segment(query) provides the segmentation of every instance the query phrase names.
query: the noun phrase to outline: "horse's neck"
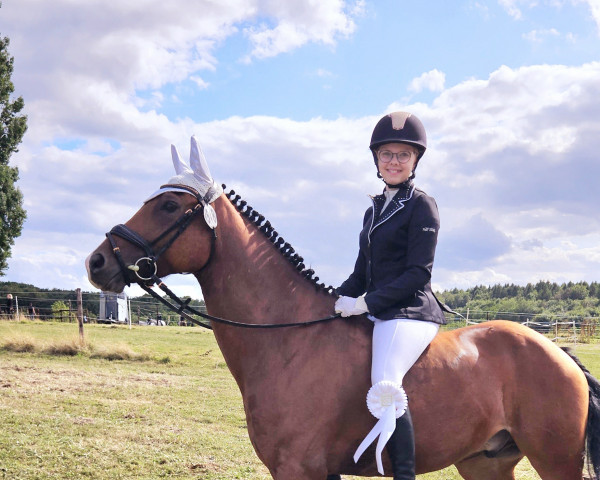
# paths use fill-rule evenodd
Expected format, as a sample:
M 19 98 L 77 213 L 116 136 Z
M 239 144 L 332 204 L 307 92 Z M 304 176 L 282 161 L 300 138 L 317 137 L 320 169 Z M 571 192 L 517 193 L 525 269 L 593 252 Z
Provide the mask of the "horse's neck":
M 302 277 L 296 269 L 251 221 L 239 214 L 232 204 L 223 196 L 215 204 L 219 226 L 215 249 L 209 265 L 198 277 L 201 285 L 207 307 L 212 314 L 235 319 L 234 317 L 257 323 L 268 323 L 285 322 L 284 316 L 296 315 L 295 321 L 310 320 L 330 308 L 331 298 L 323 292 L 319 293 L 312 282 Z
M 323 291 L 317 291 L 313 283 L 300 275 L 295 268 L 252 222 L 239 214 L 229 200 L 222 196 L 214 205 L 218 219 L 218 233 L 213 254 L 209 264 L 197 277 L 201 285 L 208 312 L 212 315 L 235 321 L 254 323 L 286 323 L 313 320 L 332 315 L 334 299 Z M 252 330 L 213 323 L 215 336 L 231 370 L 242 389 L 246 372 L 269 360 L 278 361 L 287 354 L 280 344 L 282 338 L 290 339 L 299 333 L 300 329 Z

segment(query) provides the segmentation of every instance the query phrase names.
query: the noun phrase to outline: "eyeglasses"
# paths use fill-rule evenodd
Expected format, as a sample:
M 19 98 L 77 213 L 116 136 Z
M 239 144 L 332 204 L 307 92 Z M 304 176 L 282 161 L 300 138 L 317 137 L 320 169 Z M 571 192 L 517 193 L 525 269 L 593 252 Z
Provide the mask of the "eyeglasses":
M 384 163 L 390 163 L 395 156 L 398 162 L 402 164 L 409 162 L 414 152 L 406 151 L 395 153 L 388 150 L 381 150 L 377 152 L 377 156 L 380 161 Z

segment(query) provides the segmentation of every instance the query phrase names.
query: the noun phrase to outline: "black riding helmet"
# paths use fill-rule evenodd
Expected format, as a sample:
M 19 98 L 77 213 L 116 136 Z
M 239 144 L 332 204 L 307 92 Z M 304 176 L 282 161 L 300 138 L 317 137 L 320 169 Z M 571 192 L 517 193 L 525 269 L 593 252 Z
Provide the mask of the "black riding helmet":
M 404 143 L 415 147 L 418 151 L 417 162 L 414 169 L 423 155 L 427 147 L 427 141 L 425 128 L 419 119 L 413 114 L 406 112 L 393 112 L 381 118 L 374 128 L 371 139 L 370 148 L 372 152 L 376 167 L 377 165 L 377 151 L 380 146 L 390 143 Z

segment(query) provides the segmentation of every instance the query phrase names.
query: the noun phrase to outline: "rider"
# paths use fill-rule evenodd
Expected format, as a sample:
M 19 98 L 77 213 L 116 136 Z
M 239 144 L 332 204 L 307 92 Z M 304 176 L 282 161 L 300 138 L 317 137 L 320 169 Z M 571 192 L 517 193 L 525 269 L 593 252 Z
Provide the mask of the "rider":
M 446 323 L 442 306 L 432 292 L 430 281 L 440 221 L 435 200 L 414 186 L 415 170 L 427 147 L 425 128 L 417 117 L 407 112 L 395 112 L 382 117 L 373 130 L 370 145 L 379 177 L 386 185 L 382 194 L 372 197 L 373 205 L 366 212 L 359 238 L 359 251 L 354 270 L 349 277 L 336 291 L 339 296 L 335 306 L 336 311 L 344 317 L 366 313 L 374 323 L 371 378 L 372 386 L 367 395 L 367 405 L 373 415 L 380 419 L 355 453 L 355 461 L 379 435 L 376 458 L 379 471 L 382 475 L 381 452 L 386 444 L 395 480 L 415 480 L 414 433 L 406 395 L 402 386 L 403 377 L 437 334 L 440 324 Z

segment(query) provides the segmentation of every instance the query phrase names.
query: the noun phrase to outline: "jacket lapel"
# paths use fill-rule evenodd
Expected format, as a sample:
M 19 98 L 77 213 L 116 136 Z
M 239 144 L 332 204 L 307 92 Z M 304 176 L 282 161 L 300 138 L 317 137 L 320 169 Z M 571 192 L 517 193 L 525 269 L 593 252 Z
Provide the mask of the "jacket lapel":
M 373 217 L 371 227 L 369 231 L 369 236 L 379 226 L 391 218 L 391 217 L 404 208 L 406 202 L 411 199 L 415 188 L 412 184 L 409 189 L 404 191 L 400 189 L 383 212 L 381 211 L 385 202 L 385 196 L 382 194 L 371 198 L 373 205 Z

